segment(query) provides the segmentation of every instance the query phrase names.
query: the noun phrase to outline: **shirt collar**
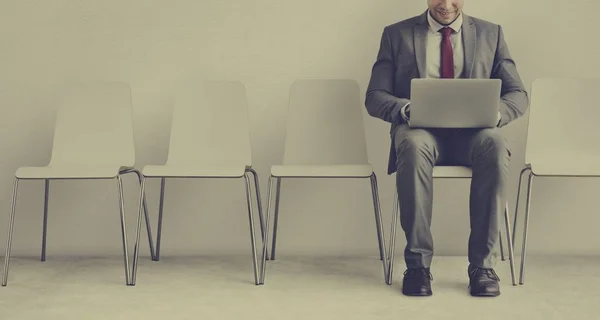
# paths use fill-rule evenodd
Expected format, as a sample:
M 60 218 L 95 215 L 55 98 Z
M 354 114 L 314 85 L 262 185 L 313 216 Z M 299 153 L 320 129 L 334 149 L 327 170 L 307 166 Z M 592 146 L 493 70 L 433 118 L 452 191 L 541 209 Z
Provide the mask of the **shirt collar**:
M 433 18 L 430 13 L 428 9 L 427 12 L 427 17 L 429 25 L 431 31 L 436 32 L 437 32 L 444 27 L 446 27 L 438 22 L 434 19 Z M 462 26 L 463 20 L 463 16 L 462 12 L 461 12 L 456 20 L 449 25 L 447 27 L 450 27 L 456 33 L 460 31 Z

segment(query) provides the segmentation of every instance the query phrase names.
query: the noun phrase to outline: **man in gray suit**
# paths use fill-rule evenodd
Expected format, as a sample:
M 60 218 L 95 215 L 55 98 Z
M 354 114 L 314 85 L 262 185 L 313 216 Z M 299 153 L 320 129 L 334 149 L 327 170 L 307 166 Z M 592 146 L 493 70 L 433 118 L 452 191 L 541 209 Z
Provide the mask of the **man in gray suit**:
M 499 129 L 524 114 L 529 106 L 529 99 L 508 49 L 500 26 L 462 13 L 463 0 L 428 0 L 428 10 L 422 14 L 385 27 L 367 91 L 365 104 L 370 115 L 391 123 L 391 147 L 388 174 L 396 173 L 401 223 L 407 242 L 404 255 L 407 268 L 403 281 L 403 294 L 414 296 L 428 296 L 432 294 L 430 266 L 433 254 L 433 242 L 430 229 L 432 214 L 433 179 L 432 174 L 434 165 L 469 165 L 473 171 L 470 194 L 470 234 L 468 246 L 468 271 L 470 293 L 475 296 L 496 296 L 500 294 L 498 277 L 493 268 L 497 259 L 497 245 L 499 238 L 499 218 L 503 212 L 506 199 L 505 188 L 508 178 L 510 151 Z M 407 124 L 410 114 L 410 84 L 412 78 L 494 78 L 502 80 L 498 128 L 474 129 L 412 129 Z

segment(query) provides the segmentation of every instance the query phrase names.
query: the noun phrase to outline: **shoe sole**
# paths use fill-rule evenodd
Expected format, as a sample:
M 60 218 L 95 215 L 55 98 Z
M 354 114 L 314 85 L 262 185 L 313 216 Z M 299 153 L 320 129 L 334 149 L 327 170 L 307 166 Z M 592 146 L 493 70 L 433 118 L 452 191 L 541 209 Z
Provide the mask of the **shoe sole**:
M 432 294 L 432 292 L 413 293 L 407 293 L 403 291 L 402 293 L 406 296 L 417 297 L 431 296 Z
M 500 295 L 500 292 L 496 292 L 498 293 L 483 293 L 479 294 L 469 293 L 474 297 L 496 297 Z

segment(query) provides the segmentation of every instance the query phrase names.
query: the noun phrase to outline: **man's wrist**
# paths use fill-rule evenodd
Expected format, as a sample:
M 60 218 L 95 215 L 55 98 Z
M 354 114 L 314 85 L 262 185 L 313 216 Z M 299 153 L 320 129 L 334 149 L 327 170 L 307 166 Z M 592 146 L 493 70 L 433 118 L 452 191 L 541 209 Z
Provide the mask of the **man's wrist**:
M 401 108 L 401 114 L 402 118 L 406 121 L 408 121 L 410 117 L 410 109 L 409 111 L 410 102 L 409 102 Z
M 499 127 L 502 120 L 502 116 L 499 110 L 498 112 L 498 118 L 497 127 Z

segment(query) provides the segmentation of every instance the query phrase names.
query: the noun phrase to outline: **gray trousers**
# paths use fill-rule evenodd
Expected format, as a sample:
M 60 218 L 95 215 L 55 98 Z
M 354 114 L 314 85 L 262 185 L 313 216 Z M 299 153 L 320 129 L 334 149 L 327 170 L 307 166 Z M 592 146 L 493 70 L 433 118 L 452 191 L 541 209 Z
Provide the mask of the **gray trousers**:
M 493 268 L 497 260 L 497 244 L 499 240 L 499 219 L 503 214 L 506 202 L 505 187 L 508 180 L 509 162 L 511 154 L 506 141 L 499 129 L 413 129 L 404 124 L 395 128 L 392 137 L 397 157 L 397 184 L 400 209 L 400 221 L 406 237 L 407 243 L 404 254 L 407 268 L 430 267 L 434 251 L 433 239 L 430 229 L 432 217 L 433 187 L 433 166 L 438 165 L 458 165 L 471 167 L 473 173 L 471 182 L 469 206 L 470 214 L 470 235 L 468 245 L 468 258 L 471 265 L 483 268 Z

